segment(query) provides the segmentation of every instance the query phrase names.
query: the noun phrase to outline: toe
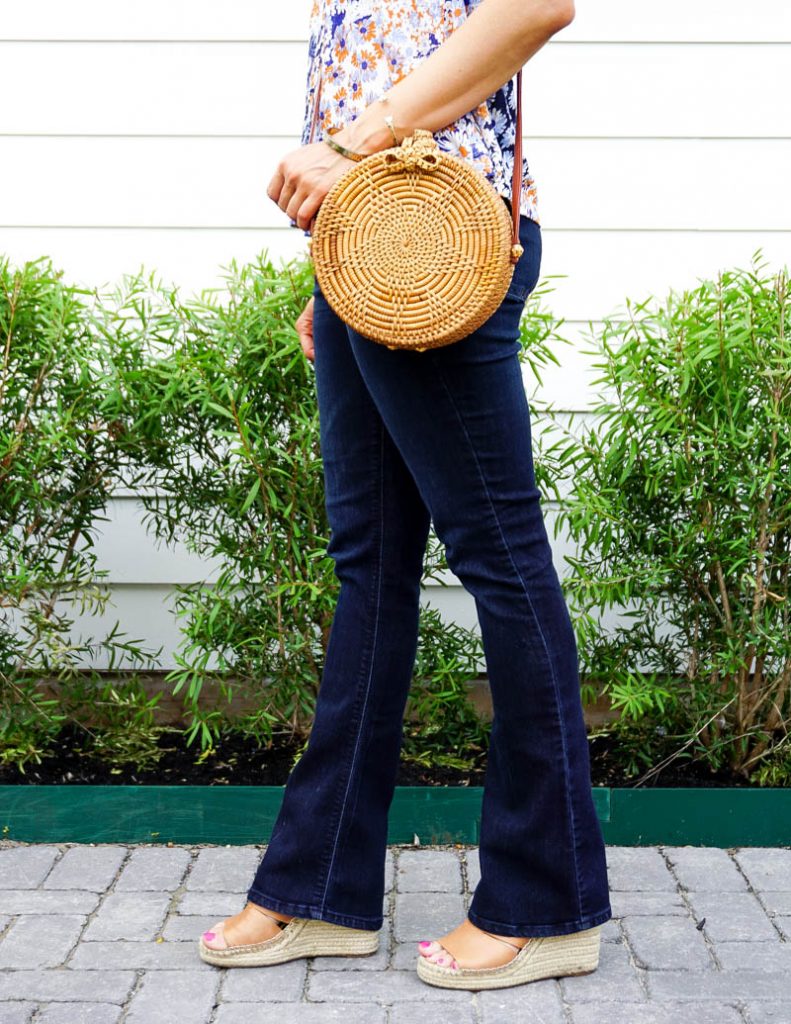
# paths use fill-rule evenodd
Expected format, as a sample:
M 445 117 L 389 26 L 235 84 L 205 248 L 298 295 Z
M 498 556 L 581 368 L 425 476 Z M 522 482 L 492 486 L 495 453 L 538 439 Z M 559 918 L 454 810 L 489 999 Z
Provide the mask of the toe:
M 212 949 L 223 949 L 228 946 L 223 933 L 223 922 L 219 922 L 210 929 L 202 934 L 202 939 L 205 945 Z
M 454 970 L 458 969 L 458 965 L 456 961 L 446 949 L 438 941 L 432 941 L 425 944 L 421 942 L 419 946 L 421 954 L 433 963 Z

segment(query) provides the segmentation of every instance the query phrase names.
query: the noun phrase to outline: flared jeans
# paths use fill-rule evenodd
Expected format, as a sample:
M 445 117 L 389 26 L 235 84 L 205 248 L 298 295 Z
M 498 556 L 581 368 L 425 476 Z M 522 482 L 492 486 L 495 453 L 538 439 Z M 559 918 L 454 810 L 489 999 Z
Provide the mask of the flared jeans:
M 521 370 L 519 325 L 525 302 L 538 280 L 542 246 L 540 225 L 522 214 L 519 231 L 524 249 L 503 302 L 484 324 L 461 341 L 421 352 L 390 349 L 354 332 L 332 311 L 314 277 L 314 362 L 331 556 L 340 584 L 309 741 L 289 777 L 272 833 L 247 896 L 258 905 L 288 914 L 374 931 L 383 925 L 388 813 L 393 797 L 403 735 L 403 720 L 417 650 L 420 588 L 430 523 L 444 545 L 448 565 L 475 600 L 493 708 L 479 836 L 480 879 L 467 909 L 471 923 L 502 936 L 550 936 L 588 929 L 611 918 L 603 836 L 592 799 L 589 749 L 582 709 L 575 634 L 553 562 L 532 460 L 530 414 Z

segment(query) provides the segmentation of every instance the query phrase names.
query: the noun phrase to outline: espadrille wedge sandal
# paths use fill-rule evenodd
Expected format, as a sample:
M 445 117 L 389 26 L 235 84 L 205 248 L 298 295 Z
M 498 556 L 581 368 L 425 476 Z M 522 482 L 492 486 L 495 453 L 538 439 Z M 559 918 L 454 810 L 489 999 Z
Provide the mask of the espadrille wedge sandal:
M 598 967 L 601 925 L 589 929 L 565 935 L 531 938 L 523 947 L 506 943 L 519 951 L 507 964 L 492 968 L 471 968 L 442 966 L 419 954 L 417 962 L 417 974 L 424 982 L 441 987 L 476 990 L 512 986 L 539 979 L 591 973 Z
M 198 941 L 200 958 L 205 962 L 218 966 L 267 966 L 303 957 L 324 956 L 349 956 L 368 955 L 377 951 L 379 943 L 379 931 L 356 929 L 324 921 L 294 917 L 289 921 L 282 921 L 258 906 L 257 909 L 278 923 L 281 931 L 268 939 L 256 943 L 233 945 L 220 949 L 215 949 L 206 945 L 201 935 Z

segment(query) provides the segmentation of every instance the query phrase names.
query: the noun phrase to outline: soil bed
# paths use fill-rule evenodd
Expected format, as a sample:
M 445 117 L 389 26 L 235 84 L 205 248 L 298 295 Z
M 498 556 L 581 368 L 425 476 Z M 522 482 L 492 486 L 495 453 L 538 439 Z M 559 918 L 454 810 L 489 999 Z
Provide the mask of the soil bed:
M 252 739 L 232 736 L 222 741 L 211 755 L 199 761 L 200 748 L 188 747 L 180 735 L 164 735 L 159 743 L 164 750 L 158 765 L 144 771 L 134 765 L 116 766 L 99 758 L 86 756 L 77 751 L 84 735 L 71 725 L 62 730 L 55 750 L 44 757 L 41 764 L 28 764 L 24 775 L 12 766 L 0 767 L 0 784 L 129 785 L 284 785 L 299 747 L 297 743 L 276 740 L 270 748 L 258 746 Z M 742 777 L 727 772 L 711 773 L 705 765 L 677 760 L 642 785 L 646 787 L 751 787 Z M 484 786 L 484 769 L 468 771 L 441 767 L 426 768 L 402 758 L 396 781 L 398 786 Z M 592 784 L 614 788 L 635 786 L 636 779 L 626 777 L 614 754 L 610 737 L 597 737 L 590 741 Z

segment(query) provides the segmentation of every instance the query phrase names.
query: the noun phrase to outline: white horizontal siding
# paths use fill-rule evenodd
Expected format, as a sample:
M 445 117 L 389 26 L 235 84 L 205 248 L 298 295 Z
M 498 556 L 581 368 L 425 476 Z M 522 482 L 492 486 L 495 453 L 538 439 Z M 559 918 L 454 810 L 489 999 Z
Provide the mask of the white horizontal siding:
M 161 1 L 43 0 L 23 5 L 0 0 L 0 183 L 0 251 L 15 263 L 49 254 L 70 280 L 101 289 L 142 268 L 188 296 L 209 287 L 223 289 L 223 266 L 249 261 L 265 250 L 276 261 L 306 254 L 305 239 L 264 194 L 280 154 L 298 144 L 303 108 L 308 0 Z M 586 337 L 588 323 L 621 310 L 625 296 L 640 299 L 690 285 L 728 265 L 745 265 L 758 248 L 773 266 L 791 263 L 791 116 L 786 99 L 791 62 L 791 5 L 785 0 L 669 0 L 636 4 L 631 0 L 600 0 L 578 5 L 575 21 L 526 65 L 524 77 L 524 147 L 538 186 L 544 245 L 543 275 L 554 279 L 548 302 L 574 345 L 557 347 L 562 366 L 545 368 L 540 386 L 524 371 L 529 395 L 563 410 L 582 410 L 598 398 Z M 118 496 L 99 539 L 100 565 L 108 570 L 115 605 L 105 617 L 108 627 L 117 616 L 128 635 L 165 647 L 163 667 L 170 667 L 178 632 L 170 611 L 173 584 L 205 579 L 212 567 L 183 550 L 158 549 L 144 531 L 135 499 Z M 462 623 L 474 624 L 474 603 L 461 588 L 428 587 L 425 598 Z M 567 540 L 554 538 L 552 505 L 545 510 L 556 564 L 562 575 Z M 90 618 L 78 627 L 97 634 L 100 626 Z

